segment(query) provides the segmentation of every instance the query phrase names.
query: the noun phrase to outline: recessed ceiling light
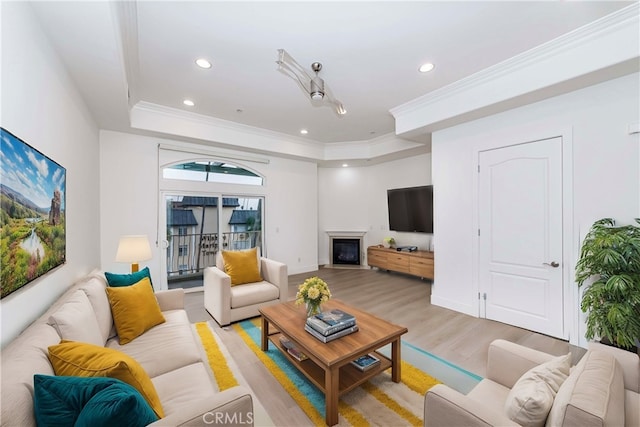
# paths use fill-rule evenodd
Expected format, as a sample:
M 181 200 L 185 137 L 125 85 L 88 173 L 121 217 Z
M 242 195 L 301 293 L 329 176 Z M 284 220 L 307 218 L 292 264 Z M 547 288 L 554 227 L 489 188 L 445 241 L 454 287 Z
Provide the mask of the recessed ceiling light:
M 345 163 L 341 165 L 343 166 L 341 167 L 345 167 L 345 168 L 349 166 L 347 163 Z
M 189 99 L 185 99 L 184 101 L 183 99 L 183 104 L 187 106 L 193 107 L 195 105 L 194 101 L 193 101 Z
M 200 58 L 195 61 L 195 62 L 198 66 L 204 69 L 208 69 L 212 67 L 212 65 L 208 60 L 203 58 Z
M 308 134 L 308 130 L 306 129 L 301 129 L 300 131 L 300 135 L 301 134 L 305 135 Z
M 425 63 L 419 67 L 419 71 L 422 73 L 425 73 L 430 71 L 434 69 L 435 65 L 431 63 Z

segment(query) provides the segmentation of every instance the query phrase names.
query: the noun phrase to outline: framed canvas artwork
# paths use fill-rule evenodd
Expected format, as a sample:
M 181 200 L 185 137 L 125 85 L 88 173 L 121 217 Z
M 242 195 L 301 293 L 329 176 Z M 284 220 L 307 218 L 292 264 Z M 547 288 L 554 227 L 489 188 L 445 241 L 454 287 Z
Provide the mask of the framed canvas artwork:
M 0 127 L 0 275 L 1 297 L 3 298 L 60 265 L 64 264 L 66 259 L 66 222 L 65 217 L 66 169 L 5 129 Z

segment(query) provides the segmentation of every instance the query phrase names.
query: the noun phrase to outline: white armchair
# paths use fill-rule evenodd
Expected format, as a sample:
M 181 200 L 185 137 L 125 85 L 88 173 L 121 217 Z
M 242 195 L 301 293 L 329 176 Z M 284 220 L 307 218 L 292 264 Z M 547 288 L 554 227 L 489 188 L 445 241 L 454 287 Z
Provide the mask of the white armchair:
M 204 270 L 204 306 L 208 313 L 222 326 L 241 320 L 260 315 L 258 309 L 262 307 L 288 301 L 288 274 L 286 264 L 262 257 L 259 258 L 260 270 L 263 281 L 231 286 L 231 277 L 224 272 L 224 265 L 221 254 L 219 252 L 216 257 L 216 267 L 209 267 Z

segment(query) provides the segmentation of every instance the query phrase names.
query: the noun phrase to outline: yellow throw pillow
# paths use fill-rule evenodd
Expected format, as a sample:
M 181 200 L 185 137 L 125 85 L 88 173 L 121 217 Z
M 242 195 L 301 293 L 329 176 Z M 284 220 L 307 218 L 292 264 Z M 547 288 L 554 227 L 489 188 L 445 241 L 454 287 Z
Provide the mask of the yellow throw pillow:
M 135 359 L 117 350 L 86 343 L 62 340 L 60 344 L 48 347 L 48 357 L 57 376 L 102 377 L 116 378 L 132 386 L 141 393 L 158 417 L 163 418 L 164 414 L 159 397 L 154 386 L 146 372 Z
M 241 284 L 258 282 L 263 280 L 259 270 L 257 256 L 257 248 L 251 248 L 253 249 L 238 251 L 222 251 L 222 255 L 224 262 L 225 271 L 231 278 L 231 284 L 232 286 Z
M 149 278 L 145 277 L 134 285 L 121 287 L 107 287 L 106 289 L 114 321 L 120 344 L 123 345 L 133 340 L 148 330 L 157 325 L 166 322 L 153 291 Z

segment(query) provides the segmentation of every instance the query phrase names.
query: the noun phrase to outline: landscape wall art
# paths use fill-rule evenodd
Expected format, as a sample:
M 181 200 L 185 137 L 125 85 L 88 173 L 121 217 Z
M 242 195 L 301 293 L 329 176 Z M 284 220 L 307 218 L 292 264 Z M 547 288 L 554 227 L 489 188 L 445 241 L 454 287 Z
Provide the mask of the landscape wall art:
M 66 256 L 66 227 L 65 214 L 66 170 L 61 166 L 5 129 L 0 127 L 0 275 L 1 299 L 65 262 Z

